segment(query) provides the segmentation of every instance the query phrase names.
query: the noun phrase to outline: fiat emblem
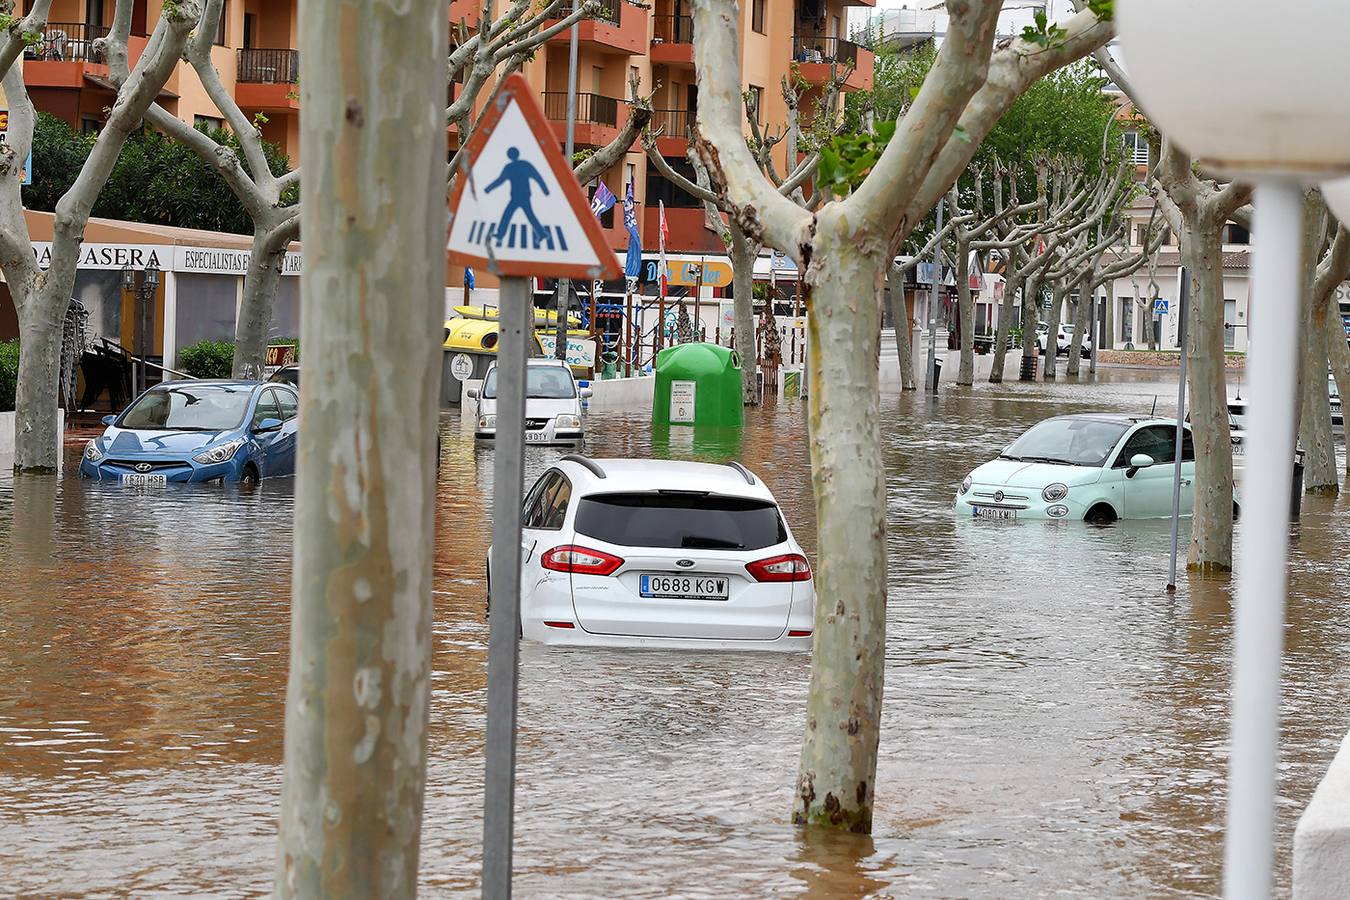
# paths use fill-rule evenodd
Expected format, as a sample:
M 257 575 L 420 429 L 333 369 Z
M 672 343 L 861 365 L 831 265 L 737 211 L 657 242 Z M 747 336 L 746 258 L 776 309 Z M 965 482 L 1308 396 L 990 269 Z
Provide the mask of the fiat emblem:
M 136 464 L 135 470 L 140 473 L 146 473 L 151 471 L 152 465 L 146 462 Z
M 696 563 L 692 560 L 686 559 L 676 560 L 676 565 L 683 568 L 688 568 L 693 567 Z
M 995 502 L 1002 503 L 1005 497 L 1004 493 L 1000 490 L 995 492 L 994 497 Z

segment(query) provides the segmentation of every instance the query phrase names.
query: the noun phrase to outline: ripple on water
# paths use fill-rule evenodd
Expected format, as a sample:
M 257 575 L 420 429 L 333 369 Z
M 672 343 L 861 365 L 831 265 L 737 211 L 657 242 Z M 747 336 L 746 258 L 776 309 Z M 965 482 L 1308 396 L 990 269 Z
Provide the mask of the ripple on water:
M 1167 523 L 1135 522 L 1104 528 L 955 522 L 950 498 L 962 476 L 1043 416 L 1112 408 L 1169 413 L 1176 385 L 1110 372 L 1095 384 L 985 385 L 928 396 L 885 393 L 881 405 L 890 555 L 886 690 L 875 833 L 870 839 L 798 833 L 787 824 L 810 675 L 805 656 L 522 649 L 517 868 L 521 896 L 852 896 L 1209 895 L 1219 890 L 1231 595 L 1225 582 L 1188 582 L 1176 598 L 1165 595 Z M 73 457 L 59 482 L 0 476 L 0 568 L 7 576 L 0 635 L 0 878 L 15 893 L 253 896 L 269 888 L 278 800 L 289 609 L 292 484 L 282 479 L 253 490 L 176 490 L 130 493 L 74 479 Z M 435 565 L 434 671 L 422 875 L 431 895 L 473 891 L 479 859 L 486 637 L 483 597 L 493 452 L 473 446 L 470 423 L 446 417 L 443 434 Z M 1280 886 L 1287 891 L 1291 827 L 1345 730 L 1350 637 L 1347 501 L 1308 498 L 1294 538 L 1281 781 Z M 651 431 L 644 413 L 593 412 L 588 453 L 744 461 L 772 487 L 801 542 L 814 553 L 815 528 L 803 408 L 786 404 L 749 412 L 742 437 Z M 559 453 L 531 448 L 526 477 L 540 474 Z

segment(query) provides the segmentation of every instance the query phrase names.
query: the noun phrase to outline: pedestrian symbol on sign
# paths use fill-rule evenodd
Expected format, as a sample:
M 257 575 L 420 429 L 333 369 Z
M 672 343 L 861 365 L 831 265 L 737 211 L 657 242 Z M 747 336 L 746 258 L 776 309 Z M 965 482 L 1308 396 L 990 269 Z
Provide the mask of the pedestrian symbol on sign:
M 1153 312 L 1158 315 L 1164 315 L 1168 313 L 1169 309 L 1169 300 L 1162 298 L 1155 298 L 1153 302 Z
M 548 188 L 538 171 L 530 162 L 521 160 L 519 148 L 511 147 L 507 150 L 508 162 L 497 179 L 484 188 L 484 193 L 490 193 L 508 182 L 510 187 L 510 200 L 493 234 L 499 245 L 504 239 L 511 220 L 518 208 L 533 227 L 536 246 L 543 242 L 546 232 L 533 211 L 531 200 L 531 182 L 537 182 L 543 195 L 548 196 Z

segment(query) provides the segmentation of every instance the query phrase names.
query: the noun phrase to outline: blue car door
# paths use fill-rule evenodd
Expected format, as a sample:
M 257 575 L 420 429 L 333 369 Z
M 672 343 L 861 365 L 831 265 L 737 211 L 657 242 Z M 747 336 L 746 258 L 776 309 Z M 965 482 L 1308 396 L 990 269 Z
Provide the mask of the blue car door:
M 281 421 L 281 412 L 279 407 L 276 388 L 268 388 L 262 391 L 256 404 L 250 425 L 250 437 L 254 451 L 254 461 L 257 466 L 260 477 L 268 477 L 275 474 L 273 470 L 275 462 L 272 448 L 280 434 L 280 429 L 268 431 L 261 430 L 264 422 L 270 420 Z
M 293 391 L 278 387 L 275 391 L 283 424 L 276 436 L 269 450 L 274 475 L 282 476 L 293 475 L 295 471 L 298 417 L 298 397 Z

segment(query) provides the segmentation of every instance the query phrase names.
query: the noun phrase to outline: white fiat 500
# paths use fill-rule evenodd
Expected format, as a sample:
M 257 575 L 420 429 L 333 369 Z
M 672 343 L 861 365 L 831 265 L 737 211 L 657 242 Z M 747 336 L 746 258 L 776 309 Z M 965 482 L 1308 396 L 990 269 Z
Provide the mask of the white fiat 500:
M 1122 518 L 1170 517 L 1175 466 L 1176 420 L 1103 414 L 1085 414 L 1052 418 L 1035 425 L 1005 449 L 998 458 L 975 469 L 959 486 L 955 507 L 958 515 L 980 519 L 1065 519 L 1107 522 Z M 1182 515 L 1190 515 L 1193 503 L 1194 451 L 1189 425 L 1185 427 L 1183 443 L 1180 508 Z
M 546 471 L 528 492 L 523 507 L 521 611 L 521 636 L 548 644 L 706 649 L 805 650 L 812 645 L 814 594 L 811 568 L 767 487 L 743 466 L 674 461 L 627 459 L 592 460 L 569 454 Z
M 592 396 L 591 388 L 579 388 L 570 370 L 564 362 L 556 359 L 530 359 L 527 364 L 525 426 L 525 443 L 578 445 L 584 438 L 581 401 Z M 467 396 L 477 401 L 478 418 L 475 433 L 476 440 L 494 440 L 496 435 L 498 376 L 497 366 L 494 362 L 488 369 L 481 387 L 470 389 Z

